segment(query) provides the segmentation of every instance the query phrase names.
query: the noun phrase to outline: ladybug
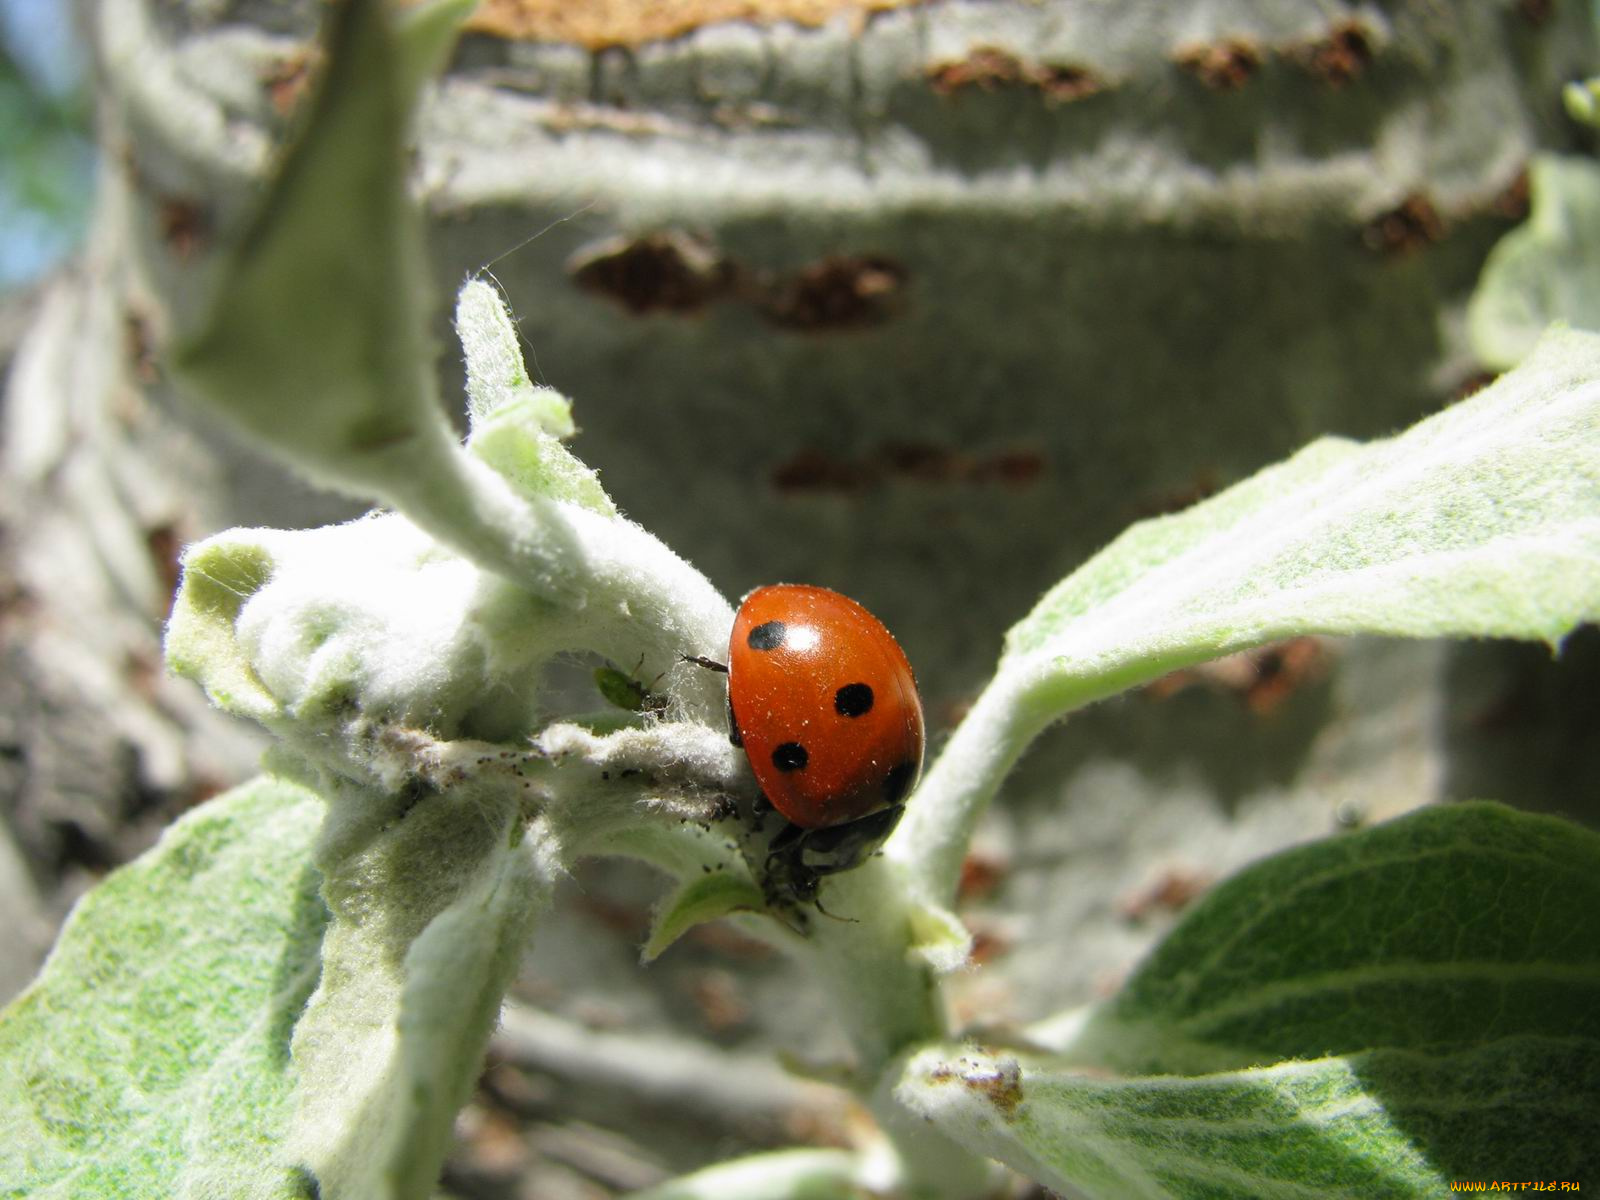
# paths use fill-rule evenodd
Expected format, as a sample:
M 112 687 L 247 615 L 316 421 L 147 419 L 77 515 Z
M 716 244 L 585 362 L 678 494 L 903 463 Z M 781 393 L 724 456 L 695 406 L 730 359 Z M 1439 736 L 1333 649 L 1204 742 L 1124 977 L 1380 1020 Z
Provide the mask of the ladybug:
M 769 892 L 800 900 L 814 900 L 819 877 L 853 868 L 878 847 L 898 823 L 906 798 L 919 779 L 924 755 L 924 717 L 912 668 L 898 643 L 881 622 L 854 600 L 822 587 L 785 584 L 760 587 L 744 598 L 733 623 L 727 668 L 730 739 L 743 748 L 765 798 L 789 823 L 771 842 L 767 865 Z

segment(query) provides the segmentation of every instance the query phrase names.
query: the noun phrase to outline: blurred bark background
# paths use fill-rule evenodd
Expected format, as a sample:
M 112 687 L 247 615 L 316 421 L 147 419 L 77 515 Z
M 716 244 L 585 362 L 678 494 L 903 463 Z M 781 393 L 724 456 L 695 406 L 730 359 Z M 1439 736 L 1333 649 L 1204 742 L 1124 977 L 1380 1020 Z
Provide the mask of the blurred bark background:
M 574 4 L 487 0 L 422 114 L 414 180 L 430 221 L 445 396 L 460 396 L 459 354 L 443 316 L 460 281 L 488 269 L 519 316 L 536 376 L 572 397 L 582 432 L 574 445 L 623 507 L 735 596 L 763 581 L 813 581 L 854 594 L 893 628 L 919 670 L 937 745 L 991 669 L 1004 631 L 1043 591 L 1132 521 L 1191 504 L 1327 432 L 1366 439 L 1395 431 L 1484 382 L 1464 342 L 1462 310 L 1488 249 L 1526 213 L 1526 163 L 1538 148 L 1581 148 L 1558 89 L 1597 64 L 1593 14 L 1578 0 L 1363 4 L 1254 0 L 1174 6 L 1149 0 L 805 0 Z M 159 637 L 181 544 L 228 525 L 303 525 L 352 516 L 351 502 L 311 492 L 184 408 L 162 379 L 162 340 L 205 300 L 217 253 L 237 231 L 316 68 L 313 2 L 97 0 L 86 14 L 96 61 L 104 167 L 90 244 L 69 272 L 8 306 L 0 619 L 0 906 L 0 994 L 22 987 L 74 895 L 143 847 L 172 816 L 253 770 L 262 744 L 161 671 Z M 960 1019 L 989 1024 L 1036 1019 L 1104 993 L 1206 884 L 1269 849 L 1434 801 L 1484 796 L 1596 820 L 1600 640 L 1583 630 L 1558 662 L 1543 647 L 1301 641 L 1192 673 L 1078 716 L 1031 752 L 979 835 L 963 897 L 984 967 L 954 983 Z M 504 1030 L 449 1185 L 467 1195 L 609 1196 L 744 1147 L 849 1137 L 849 1113 L 769 1066 L 772 1046 L 826 1059 L 827 1003 L 760 946 L 713 926 L 641 974 L 635 958 L 655 880 L 611 861 L 584 872 L 539 938 Z M 676 1069 L 645 1078 L 638 1064 L 674 1053 Z

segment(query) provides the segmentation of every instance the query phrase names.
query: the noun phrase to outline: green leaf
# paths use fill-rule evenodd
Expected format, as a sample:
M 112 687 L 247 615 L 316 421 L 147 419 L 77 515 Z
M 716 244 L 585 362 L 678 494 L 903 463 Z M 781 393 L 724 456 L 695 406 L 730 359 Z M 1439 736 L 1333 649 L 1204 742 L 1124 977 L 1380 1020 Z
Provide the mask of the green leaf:
M 885 850 L 915 874 L 934 899 L 951 894 L 972 823 L 1011 763 L 1039 730 L 1073 709 L 1176 669 L 1275 640 L 1311 633 L 1405 636 L 1498 636 L 1558 642 L 1580 622 L 1600 618 L 1600 335 L 1561 330 L 1546 337 L 1528 361 L 1481 392 L 1391 439 L 1365 444 L 1329 438 L 1186 511 L 1135 525 L 1054 589 L 1008 635 L 1000 668 L 929 772 Z
M 438 0 L 401 15 L 382 0 L 348 0 L 330 7 L 324 29 L 328 61 L 300 135 L 279 164 L 260 210 L 242 238 L 226 252 L 206 313 L 175 339 L 170 366 L 184 390 L 324 486 L 378 500 L 401 511 L 445 545 L 541 595 L 581 607 L 583 566 L 572 515 L 544 497 L 530 506 L 462 450 L 438 400 L 427 323 L 430 296 L 419 215 L 406 190 L 408 125 L 427 67 L 440 60 L 467 5 L 463 0 Z M 565 496 L 582 487 L 581 469 L 562 462 Z
M 325 484 L 388 495 L 407 473 L 423 469 L 447 481 L 455 439 L 436 397 L 425 331 L 428 287 L 418 215 L 406 193 L 406 137 L 421 65 L 432 53 L 406 50 L 382 0 L 351 0 L 329 8 L 325 35 L 329 58 L 303 131 L 282 161 L 258 217 L 229 258 L 204 325 L 179 343 L 173 363 L 192 391 Z
M 328 823 L 315 858 L 325 878 L 323 896 L 333 916 L 324 941 L 322 979 L 294 1032 L 293 1051 L 298 1073 L 289 1153 L 326 1196 L 358 1196 L 384 1200 L 422 1200 L 430 1195 L 450 1142 L 453 1121 L 479 1073 L 487 1039 L 537 912 L 548 899 L 556 858 L 544 835 L 516 836 L 526 820 L 516 788 L 468 780 L 441 791 L 420 785 L 399 796 L 386 796 L 345 783 L 331 784 Z
M 327 918 L 310 858 L 323 807 L 315 795 L 278 779 L 258 779 L 211 801 L 175 824 L 146 856 L 113 874 L 80 902 L 37 982 L 0 1015 L 0 1194 L 34 1199 L 198 1195 L 302 1200 L 304 1176 L 276 1153 L 292 1111 L 289 1042 L 296 1020 L 318 980 L 318 950 Z
M 1583 1179 L 1600 1166 L 1600 836 L 1562 821 L 1480 803 L 1428 809 L 1371 830 L 1285 852 L 1249 868 L 1208 895 L 1058 1056 L 1003 1054 L 947 1046 L 917 1056 L 896 1095 L 969 1149 L 994 1155 L 1050 1187 L 1107 1196 L 1436 1195 L 1450 1179 Z
M 1429 808 L 1351 836 L 1322 841 L 1265 859 L 1213 890 L 1187 915 L 1068 1049 L 1121 1071 L 1192 1073 L 1383 1047 L 1440 1051 L 1522 1036 L 1585 1039 L 1600 1048 L 1600 835 L 1555 818 L 1524 814 L 1491 803 Z
M 1587 157 L 1536 156 L 1531 167 L 1532 212 L 1528 220 L 1501 240 L 1488 257 L 1468 310 L 1468 327 L 1474 351 L 1489 367 L 1506 368 L 1526 357 L 1547 327 L 1556 321 L 1591 330 L 1600 330 L 1600 164 Z M 1568 103 L 1592 94 L 1574 84 L 1568 86 Z
M 233 530 L 189 548 L 166 639 L 167 659 L 175 671 L 198 681 L 219 707 L 260 722 L 302 756 L 385 790 L 400 787 L 422 758 L 438 757 L 437 741 L 485 736 L 508 745 L 521 744 L 528 727 L 538 675 L 548 657 L 583 642 L 571 623 L 551 619 L 552 606 L 441 547 L 404 517 L 389 512 L 338 526 L 293 531 Z
M 1018 659 L 1049 660 L 1055 691 L 1103 690 L 1105 681 L 1157 675 L 1169 667 L 1304 633 L 1516 637 L 1556 643 L 1577 624 L 1600 616 L 1600 335 L 1564 331 L 1549 337 L 1523 368 L 1395 438 L 1364 445 L 1330 437 L 1183 513 L 1137 524 L 1053 590 L 1008 634 L 1002 668 Z
M 913 905 L 908 914 L 912 950 L 936 972 L 943 974 L 959 969 L 967 962 L 973 940 L 970 932 L 955 913 L 941 906 L 922 903 Z
M 325 27 L 328 62 L 301 134 L 284 156 L 254 221 L 225 257 L 207 310 L 176 337 L 170 366 L 185 390 L 324 486 L 379 500 L 465 557 L 548 599 L 578 610 L 626 574 L 610 552 L 612 542 L 641 548 L 646 536 L 619 521 L 593 475 L 544 434 L 562 419 L 560 401 L 534 388 L 506 410 L 483 449 L 505 477 L 461 449 L 438 401 L 427 324 L 428 285 L 419 214 L 407 193 L 407 127 L 427 70 L 441 59 L 467 0 L 439 0 L 401 14 L 382 0 L 346 0 L 330 8 Z
M 748 877 L 729 872 L 704 874 L 678 887 L 664 899 L 654 915 L 649 939 L 642 952 L 643 962 L 651 962 L 692 927 L 741 911 L 764 912 L 766 907 L 762 893 Z
M 1069 1194 L 1118 1200 L 1373 1196 L 1398 1198 L 1447 1196 L 1449 1180 L 1582 1180 L 1593 1177 L 1600 1158 L 1600 1043 L 1520 1038 L 1449 1054 L 1383 1051 L 1200 1077 L 1160 1076 L 1114 1080 L 1087 1075 L 1054 1058 L 951 1046 L 925 1052 L 914 1058 L 896 1090 L 897 1098 L 970 1150 L 990 1155 L 1048 1187 Z
M 164 651 L 170 669 L 202 684 L 210 701 L 225 711 L 264 722 L 277 716 L 281 710 L 277 699 L 257 674 L 249 656 L 234 634 L 243 605 L 269 581 L 275 564 L 269 552 L 253 538 L 225 534 L 189 548 L 184 552 L 182 585 L 177 594 L 167 628 Z
M 477 6 L 476 0 L 416 0 L 393 13 L 395 49 L 397 62 L 396 77 L 399 94 L 411 109 L 415 108 L 424 86 L 445 68 L 462 26 Z
M 569 438 L 576 432 L 570 402 L 553 389 L 534 385 L 527 372 L 513 318 L 497 290 L 483 279 L 472 279 L 465 284 L 458 294 L 454 325 L 464 351 L 469 415 L 474 425 L 509 403 L 532 398 L 538 402 L 535 410 L 542 430 L 558 438 Z
M 527 750 L 527 737 L 538 715 L 538 682 L 550 661 L 577 651 L 645 665 L 643 678 L 666 680 L 653 712 L 667 708 L 686 719 L 650 720 L 617 770 L 648 771 L 710 787 L 729 786 L 744 759 L 727 741 L 721 678 L 676 661 L 682 647 L 725 641 L 732 612 L 704 579 L 628 521 L 603 522 L 619 534 L 615 545 L 590 545 L 596 563 L 636 572 L 580 611 L 558 607 L 441 546 L 401 514 L 387 513 L 317 530 L 232 530 L 190 548 L 166 640 L 167 658 L 176 671 L 200 682 L 216 704 L 261 722 L 301 757 L 381 790 L 395 790 L 418 772 L 436 774 L 448 759 L 467 774 L 507 770 L 509 761 L 478 759 L 503 750 L 524 769 L 543 772 L 547 764 Z M 627 823 L 638 824 L 638 783 L 625 787 Z
M 574 434 L 570 404 L 551 388 L 535 387 L 527 377 L 514 324 L 497 291 L 483 280 L 468 281 L 457 298 L 456 325 L 465 352 L 472 431 L 469 448 L 525 497 L 569 501 L 611 518 L 618 512 L 600 485 L 596 474 L 569 453 L 558 439 Z
M 1569 82 L 1563 88 L 1562 97 L 1564 106 L 1569 116 L 1574 120 L 1590 126 L 1600 128 L 1600 77 L 1595 77 L 1582 81 Z

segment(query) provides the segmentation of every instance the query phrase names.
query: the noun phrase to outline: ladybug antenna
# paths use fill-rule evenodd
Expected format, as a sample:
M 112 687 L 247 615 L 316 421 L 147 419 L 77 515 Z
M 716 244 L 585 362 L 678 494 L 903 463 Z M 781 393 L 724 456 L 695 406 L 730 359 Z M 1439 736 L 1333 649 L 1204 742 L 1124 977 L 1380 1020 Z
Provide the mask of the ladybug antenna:
M 695 655 L 679 654 L 682 662 L 695 664 L 705 669 L 720 673 L 726 674 L 730 671 L 727 665 L 702 656 Z
M 845 923 L 859 923 L 859 919 L 840 915 L 829 912 L 822 904 L 818 896 L 813 896 L 811 902 L 819 913 L 833 920 Z

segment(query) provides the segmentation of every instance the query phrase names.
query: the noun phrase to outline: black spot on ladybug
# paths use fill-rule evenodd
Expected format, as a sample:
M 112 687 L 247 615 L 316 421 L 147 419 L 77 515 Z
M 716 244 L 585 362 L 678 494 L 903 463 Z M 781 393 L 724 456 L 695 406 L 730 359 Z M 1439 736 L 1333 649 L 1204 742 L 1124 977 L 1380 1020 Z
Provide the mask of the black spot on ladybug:
M 909 761 L 904 761 L 895 766 L 887 775 L 884 785 L 884 796 L 887 804 L 895 805 L 901 802 L 909 789 L 915 773 L 915 764 Z
M 743 747 L 743 739 L 736 720 L 730 698 L 727 702 L 727 712 L 730 743 L 736 747 Z
M 751 629 L 747 637 L 747 644 L 751 649 L 759 651 L 770 651 L 779 648 L 784 642 L 786 635 L 786 624 L 780 620 L 773 620 L 761 624 Z
M 837 713 L 848 718 L 854 718 L 864 715 L 872 709 L 874 700 L 873 692 L 869 684 L 858 682 L 845 685 L 837 690 L 834 700 L 834 706 Z
M 772 752 L 771 757 L 773 764 L 778 770 L 786 773 L 805 769 L 810 758 L 804 745 L 793 742 L 779 744 Z

